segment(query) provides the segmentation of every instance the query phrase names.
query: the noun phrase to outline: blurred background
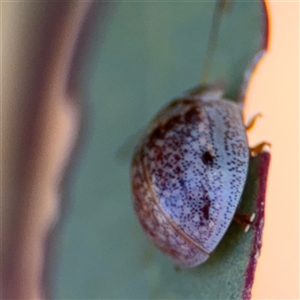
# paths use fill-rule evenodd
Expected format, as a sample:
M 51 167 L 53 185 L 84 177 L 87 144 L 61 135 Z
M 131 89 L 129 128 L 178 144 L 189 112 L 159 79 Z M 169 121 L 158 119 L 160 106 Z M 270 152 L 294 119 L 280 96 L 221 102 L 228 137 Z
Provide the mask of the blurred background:
M 55 299 L 110 299 L 189 298 L 194 288 L 189 276 L 178 280 L 172 264 L 147 241 L 135 217 L 131 203 L 129 168 L 132 152 L 141 132 L 159 109 L 170 100 L 183 95 L 188 90 L 199 84 L 215 2 L 124 2 L 72 3 L 1 2 L 2 20 L 3 151 L 3 214 L 3 281 L 11 298 L 39 298 L 49 294 Z M 267 193 L 266 222 L 262 252 L 259 261 L 253 292 L 253 299 L 297 299 L 299 295 L 299 190 L 298 186 L 299 174 L 299 3 L 286 2 L 268 3 L 270 22 L 270 42 L 267 55 L 261 60 L 251 80 L 247 93 L 245 119 L 257 112 L 263 112 L 263 117 L 250 135 L 250 146 L 264 139 L 272 143 L 272 159 Z M 252 58 L 264 43 L 264 16 L 260 2 L 238 2 L 229 7 L 223 18 L 210 79 L 225 82 L 227 95 L 235 99 L 239 91 L 242 75 Z

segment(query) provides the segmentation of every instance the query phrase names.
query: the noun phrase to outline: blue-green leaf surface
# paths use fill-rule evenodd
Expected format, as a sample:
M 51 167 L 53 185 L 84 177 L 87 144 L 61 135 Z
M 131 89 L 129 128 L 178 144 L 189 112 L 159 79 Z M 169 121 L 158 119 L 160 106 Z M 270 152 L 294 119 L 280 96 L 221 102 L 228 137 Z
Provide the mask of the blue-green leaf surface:
M 242 299 L 244 290 L 246 274 L 252 249 L 255 230 L 245 234 L 237 224 L 232 224 L 223 240 L 207 262 L 194 269 L 178 271 L 167 257 L 154 248 L 145 236 L 134 213 L 131 201 L 129 169 L 131 151 L 133 147 L 132 137 L 136 135 L 166 103 L 199 84 L 214 6 L 215 2 L 149 1 L 125 2 L 113 2 L 95 25 L 90 35 L 80 74 L 81 86 L 85 111 L 83 143 L 72 174 L 68 200 L 64 210 L 64 219 L 54 240 L 57 255 L 56 264 L 51 269 L 51 281 L 52 297 L 56 299 Z M 218 46 L 210 77 L 211 81 L 220 80 L 225 82 L 227 94 L 236 97 L 240 88 L 244 71 L 262 44 L 264 15 L 261 2 L 239 2 L 235 3 L 223 17 Z M 259 187 L 259 157 L 250 164 L 250 177 L 244 194 L 241 208 L 250 213 L 254 210 Z M 117 155 L 127 142 L 129 157 Z M 96 3 L 92 9 L 101 10 L 101 3 Z

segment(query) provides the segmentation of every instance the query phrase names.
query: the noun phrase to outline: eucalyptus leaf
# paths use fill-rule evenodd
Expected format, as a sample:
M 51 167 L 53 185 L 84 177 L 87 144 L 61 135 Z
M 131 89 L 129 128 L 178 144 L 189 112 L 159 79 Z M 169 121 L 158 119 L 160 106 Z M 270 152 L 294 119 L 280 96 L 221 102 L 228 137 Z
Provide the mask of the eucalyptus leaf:
M 172 99 L 179 97 L 186 91 L 198 86 L 205 55 L 215 2 L 166 1 L 156 2 L 140 1 L 130 2 L 111 2 L 104 16 L 99 13 L 104 8 L 101 2 L 95 3 L 92 9 L 100 16 L 89 35 L 81 69 L 78 75 L 81 83 L 80 89 L 86 100 L 83 143 L 72 174 L 69 186 L 69 193 L 63 221 L 58 228 L 54 243 L 58 254 L 57 264 L 51 269 L 51 286 L 53 299 L 245 299 L 249 298 L 255 267 L 253 247 L 260 248 L 257 236 L 261 234 L 262 228 L 251 230 L 245 234 L 240 226 L 233 223 L 220 244 L 207 262 L 194 269 L 177 270 L 169 259 L 157 250 L 146 238 L 135 216 L 132 205 L 129 174 L 130 158 L 135 142 L 133 137 L 146 126 L 159 109 Z M 261 49 L 264 42 L 265 13 L 261 2 L 249 2 L 237 1 L 223 15 L 216 53 L 209 80 L 224 82 L 227 95 L 237 101 L 243 80 L 243 75 L 256 53 Z M 266 152 L 251 160 L 248 178 L 239 210 L 247 212 L 257 211 L 257 220 L 263 220 L 263 212 L 258 213 L 257 203 L 264 203 L 265 173 L 261 173 L 261 167 L 266 171 Z M 126 146 L 122 153 L 124 142 Z

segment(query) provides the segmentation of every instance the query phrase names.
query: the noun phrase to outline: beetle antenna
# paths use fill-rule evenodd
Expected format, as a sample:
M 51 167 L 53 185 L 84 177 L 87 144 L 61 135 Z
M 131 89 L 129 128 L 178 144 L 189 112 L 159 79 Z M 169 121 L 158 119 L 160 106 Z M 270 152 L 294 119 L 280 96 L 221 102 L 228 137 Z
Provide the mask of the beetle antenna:
M 211 68 L 212 62 L 213 62 L 213 58 L 217 43 L 219 30 L 222 16 L 223 12 L 226 8 L 227 3 L 228 5 L 228 0 L 217 0 L 212 18 L 209 40 L 204 61 L 204 65 L 202 73 L 201 84 L 201 85 L 205 85 L 207 82 Z

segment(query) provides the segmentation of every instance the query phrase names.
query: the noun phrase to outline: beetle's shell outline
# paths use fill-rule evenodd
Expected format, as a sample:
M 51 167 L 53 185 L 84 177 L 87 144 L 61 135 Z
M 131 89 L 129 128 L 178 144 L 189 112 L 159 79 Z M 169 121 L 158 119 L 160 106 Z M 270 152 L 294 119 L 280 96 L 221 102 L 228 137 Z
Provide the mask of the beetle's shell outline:
M 161 111 L 150 125 L 146 134 L 137 148 L 134 157 L 132 167 L 132 188 L 134 196 L 134 207 L 140 221 L 146 233 L 162 251 L 168 254 L 180 265 L 184 267 L 193 267 L 205 261 L 221 240 L 232 220 L 240 199 L 246 179 L 249 161 L 249 148 L 240 108 L 234 103 L 221 97 L 221 94 L 211 94 L 203 92 L 183 99 L 174 101 Z

